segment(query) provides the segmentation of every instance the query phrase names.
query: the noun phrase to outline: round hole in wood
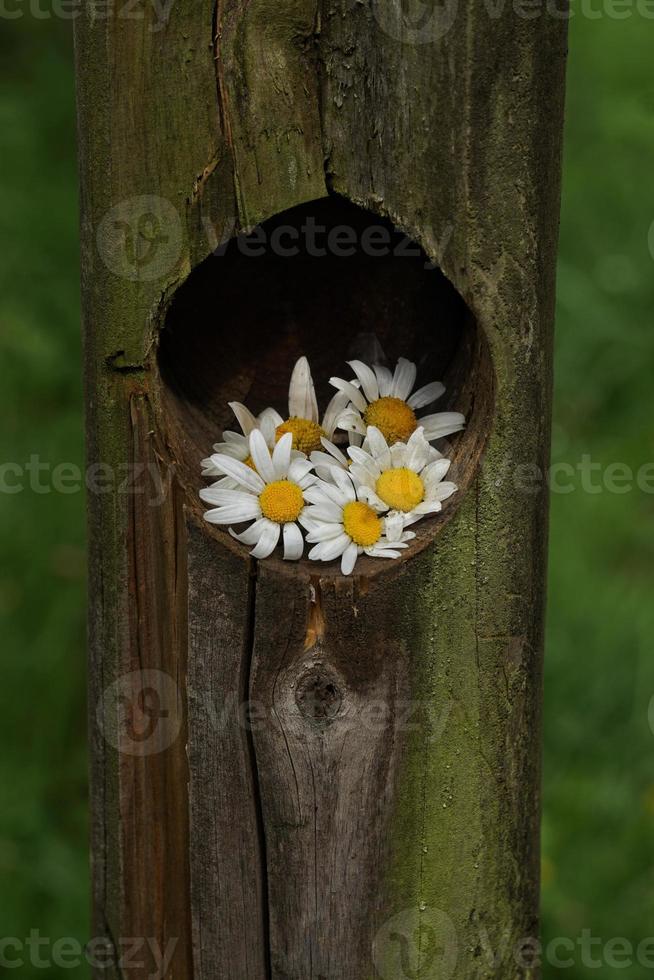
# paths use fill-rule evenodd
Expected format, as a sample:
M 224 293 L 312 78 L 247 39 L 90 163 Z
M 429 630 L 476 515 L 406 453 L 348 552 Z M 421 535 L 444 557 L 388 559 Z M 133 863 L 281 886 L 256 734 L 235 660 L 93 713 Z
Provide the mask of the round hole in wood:
M 204 509 L 197 492 L 209 482 L 202 479 L 200 463 L 227 429 L 239 430 L 227 402 L 242 401 L 256 414 L 269 405 L 286 417 L 290 374 L 298 356 L 308 356 L 322 413 L 332 393 L 329 376 L 353 377 L 345 361 L 357 357 L 366 360 L 374 338 L 381 346 L 391 369 L 400 355 L 417 362 L 417 386 L 442 379 L 447 391 L 437 404 L 417 413 L 454 410 L 464 412 L 467 428 L 438 445 L 453 461 L 451 472 L 460 490 L 444 504 L 443 513 L 416 524 L 417 539 L 405 553 L 408 558 L 430 541 L 455 510 L 475 476 L 491 426 L 494 400 L 494 377 L 488 344 L 470 309 L 445 275 L 431 264 L 423 249 L 381 218 L 334 195 L 291 209 L 270 219 L 248 236 L 233 239 L 199 265 L 175 294 L 168 307 L 160 337 L 158 356 L 164 424 L 179 478 L 188 495 L 187 504 L 200 518 Z M 357 574 L 372 574 L 389 563 L 365 559 L 357 564 Z M 338 574 L 338 562 L 310 565 L 322 574 Z M 204 523 L 208 533 L 227 538 L 226 532 Z

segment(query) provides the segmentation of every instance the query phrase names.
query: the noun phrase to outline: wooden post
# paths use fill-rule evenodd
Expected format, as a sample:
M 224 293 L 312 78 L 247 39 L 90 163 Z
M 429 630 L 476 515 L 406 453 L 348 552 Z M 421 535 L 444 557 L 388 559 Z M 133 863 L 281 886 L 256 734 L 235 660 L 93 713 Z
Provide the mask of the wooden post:
M 95 932 L 113 946 L 114 976 L 212 980 L 385 980 L 537 976 L 519 944 L 538 935 L 540 718 L 553 308 L 565 51 L 565 16 L 547 8 L 525 19 L 513 5 L 449 4 L 418 16 L 400 0 L 318 3 L 305 0 L 177 0 L 98 15 L 92 3 L 76 21 L 90 513 L 90 684 Z M 316 377 L 328 379 L 369 334 L 375 334 L 391 360 L 402 354 L 418 360 L 426 380 L 443 375 L 449 406 L 465 411 L 469 425 L 450 445 L 460 491 L 399 563 L 360 562 L 352 579 L 314 563 L 253 562 L 243 547 L 202 521 L 200 463 L 229 421 L 228 399 L 282 408 L 294 358 L 307 353 Z M 355 244 L 347 257 L 323 236 L 345 226 Z M 234 238 L 263 222 L 255 243 Z

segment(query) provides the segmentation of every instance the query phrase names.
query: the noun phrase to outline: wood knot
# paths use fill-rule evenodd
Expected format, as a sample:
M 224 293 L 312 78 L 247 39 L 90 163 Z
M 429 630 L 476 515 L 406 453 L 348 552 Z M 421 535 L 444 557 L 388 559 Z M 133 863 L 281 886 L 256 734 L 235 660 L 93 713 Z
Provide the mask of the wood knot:
M 317 725 L 328 725 L 337 717 L 343 703 L 344 697 L 337 678 L 322 666 L 311 668 L 298 682 L 295 699 L 300 712 L 305 719 Z

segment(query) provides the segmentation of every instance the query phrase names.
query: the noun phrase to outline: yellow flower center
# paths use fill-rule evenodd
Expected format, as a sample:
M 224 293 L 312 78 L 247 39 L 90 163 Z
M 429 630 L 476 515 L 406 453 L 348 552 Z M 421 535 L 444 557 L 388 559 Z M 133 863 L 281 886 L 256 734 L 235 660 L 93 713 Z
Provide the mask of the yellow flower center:
M 251 455 L 248 455 L 246 459 L 244 461 L 245 465 L 247 466 L 256 472 L 256 467 L 253 460 Z
M 378 479 L 376 485 L 376 493 L 390 508 L 406 512 L 410 511 L 423 501 L 425 492 L 422 480 L 416 473 L 406 468 L 386 470 Z
M 364 502 L 352 502 L 345 505 L 343 509 L 343 521 L 345 533 L 358 545 L 364 548 L 373 546 L 381 538 L 382 528 L 382 523 L 372 508 Z
M 296 521 L 304 506 L 304 501 L 301 489 L 298 485 L 287 480 L 282 480 L 268 484 L 261 493 L 259 499 L 263 515 L 270 520 L 280 524 Z
M 316 423 L 310 420 L 297 417 L 291 417 L 277 427 L 276 432 L 276 442 L 285 434 L 291 431 L 293 438 L 293 449 L 300 451 L 308 455 L 313 451 L 321 449 L 321 437 L 326 435 L 325 431 Z
M 417 421 L 415 413 L 405 401 L 395 397 L 385 396 L 369 404 L 364 414 L 364 420 L 367 426 L 374 426 L 380 430 L 390 446 L 399 441 L 405 442 L 417 428 Z

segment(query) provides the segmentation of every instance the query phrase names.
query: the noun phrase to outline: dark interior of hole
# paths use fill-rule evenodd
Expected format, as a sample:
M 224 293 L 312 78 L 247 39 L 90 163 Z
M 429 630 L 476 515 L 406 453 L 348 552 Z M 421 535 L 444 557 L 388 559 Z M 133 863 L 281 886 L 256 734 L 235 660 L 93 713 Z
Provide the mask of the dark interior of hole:
M 418 363 L 417 386 L 440 378 L 449 388 L 435 409 L 456 408 L 468 413 L 473 395 L 462 396 L 465 378 L 478 354 L 474 320 L 456 290 L 418 246 L 384 220 L 341 199 L 330 197 L 288 211 L 263 224 L 250 239 L 233 239 L 220 253 L 205 260 L 178 291 L 170 305 L 160 340 L 159 363 L 174 448 L 192 486 L 201 485 L 199 462 L 226 428 L 238 428 L 226 402 L 243 401 L 255 414 L 270 404 L 286 417 L 290 373 L 297 358 L 305 353 L 311 364 L 321 411 L 333 393 L 329 376 L 353 377 L 346 360 L 367 354 L 370 335 L 376 336 L 391 367 L 401 355 Z

